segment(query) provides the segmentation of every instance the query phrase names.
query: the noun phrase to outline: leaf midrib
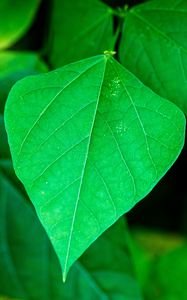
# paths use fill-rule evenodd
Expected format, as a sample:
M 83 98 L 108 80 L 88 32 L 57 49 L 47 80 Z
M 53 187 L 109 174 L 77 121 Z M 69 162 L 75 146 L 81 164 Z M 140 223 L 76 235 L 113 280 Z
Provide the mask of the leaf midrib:
M 130 13 L 136 17 L 138 19 L 142 21 L 142 23 L 144 23 L 149 26 L 152 30 L 160 36 L 161 36 L 167 40 L 171 42 L 172 42 L 175 47 L 180 49 L 187 53 L 187 49 L 185 48 L 175 40 L 162 31 L 157 28 L 157 27 L 152 24 L 146 19 L 143 17 L 138 13 L 137 13 L 135 9 L 131 9 L 129 13 Z M 140 13 L 142 12 L 140 11 L 139 11 Z
M 78 191 L 77 198 L 75 205 L 75 209 L 74 209 L 72 221 L 69 238 L 68 241 L 66 258 L 65 259 L 63 274 L 64 281 L 65 281 L 67 273 L 67 265 L 70 253 L 70 249 L 72 238 L 76 214 L 80 197 L 82 186 L 84 176 L 87 163 L 88 157 L 91 141 L 93 131 L 98 107 L 101 94 L 101 92 L 105 75 L 106 68 L 107 62 L 108 59 L 104 57 L 105 59 L 105 64 L 103 69 L 103 73 L 100 86 L 97 100 L 95 110 L 91 127 L 88 141 L 87 146 L 86 155 L 85 153 L 85 158 L 81 175 L 80 183 Z
M 111 16 L 108 12 L 104 14 L 99 18 L 98 19 L 95 23 L 93 23 L 89 26 L 83 31 L 78 34 L 80 35 L 76 35 L 72 41 L 72 43 L 73 43 L 81 38 L 85 37 L 83 36 L 85 35 L 91 31 L 96 27 L 104 20 Z

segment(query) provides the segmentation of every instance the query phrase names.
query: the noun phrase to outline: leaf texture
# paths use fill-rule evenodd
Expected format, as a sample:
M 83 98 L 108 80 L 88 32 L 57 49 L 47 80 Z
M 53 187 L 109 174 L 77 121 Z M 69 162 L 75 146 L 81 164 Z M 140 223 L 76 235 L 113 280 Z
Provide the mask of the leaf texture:
M 182 113 L 176 106 L 155 94 L 109 55 L 106 54 L 83 60 L 46 74 L 26 78 L 16 83 L 9 96 L 5 111 L 6 126 L 15 169 L 18 176 L 24 184 L 40 219 L 50 238 L 61 263 L 64 279 L 71 265 L 97 237 L 116 221 L 119 217 L 129 210 L 150 191 L 171 166 L 179 154 L 184 142 L 185 119 Z
M 187 41 L 186 37 L 187 19 L 187 1 L 183 0 L 164 0 L 155 0 L 137 6 L 129 10 L 125 21 L 123 33 L 120 44 L 120 60 L 125 67 L 126 67 L 148 86 L 160 95 L 172 101 L 176 104 L 187 114 L 187 103 L 186 99 L 187 91 Z
M 112 49 L 114 40 L 113 31 L 113 21 L 111 9 L 110 7 L 98 0 L 90 0 L 86 1 L 82 0 L 77 1 L 73 0 L 69 1 L 53 0 L 52 13 L 49 38 L 47 47 L 47 51 L 50 63 L 55 67 L 60 67 L 63 65 L 85 58 L 102 53 L 107 49 Z

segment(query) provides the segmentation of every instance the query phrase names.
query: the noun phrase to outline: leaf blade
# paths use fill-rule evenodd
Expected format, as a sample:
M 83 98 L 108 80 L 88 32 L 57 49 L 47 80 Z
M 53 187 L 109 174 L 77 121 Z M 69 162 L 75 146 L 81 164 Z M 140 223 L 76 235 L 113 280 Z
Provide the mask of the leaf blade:
M 38 8 L 40 3 L 40 0 L 29 0 L 26 5 L 23 1 L 19 0 L 16 1 L 15 5 L 10 5 L 12 4 L 5 0 L 2 0 L 0 6 L 0 17 L 1 21 L 0 32 L 0 48 L 1 50 L 9 47 L 13 44 L 20 38 L 23 36 L 30 26 L 31 25 Z
M 42 222 L 52 242 L 60 260 L 64 277 L 72 264 L 93 241 L 122 215 L 130 209 L 152 189 L 173 163 L 179 154 L 184 142 L 184 134 L 185 120 L 182 112 L 169 102 L 159 97 L 146 87 L 112 58 L 104 55 L 95 57 L 75 63 L 44 75 L 27 78 L 19 82 L 12 91 L 8 100 L 5 113 L 7 131 L 17 174 L 24 184 Z M 15 112 L 24 116 L 27 121 L 23 126 L 22 119 L 15 118 Z M 30 107 L 34 107 L 33 115 L 30 114 Z M 36 127 L 36 120 L 40 120 Z M 85 110 L 80 109 L 87 106 Z
M 174 1 L 152 1 L 138 6 L 132 9 L 128 12 L 124 27 L 123 34 L 120 43 L 120 59 L 124 66 L 126 67 L 148 86 L 161 96 L 166 98 L 178 105 L 186 114 L 186 81 L 187 75 L 186 64 L 187 58 L 186 29 L 186 22 L 187 6 L 185 1 Z
M 97 0 L 89 0 L 86 4 L 84 0 L 79 1 L 63 2 L 55 0 L 52 9 L 52 15 L 49 38 L 47 48 L 47 53 L 51 64 L 56 68 L 75 61 L 102 53 L 107 49 L 112 48 L 111 42 L 113 38 L 113 23 L 111 9 L 105 4 Z M 67 44 L 68 46 L 68 52 L 67 49 Z

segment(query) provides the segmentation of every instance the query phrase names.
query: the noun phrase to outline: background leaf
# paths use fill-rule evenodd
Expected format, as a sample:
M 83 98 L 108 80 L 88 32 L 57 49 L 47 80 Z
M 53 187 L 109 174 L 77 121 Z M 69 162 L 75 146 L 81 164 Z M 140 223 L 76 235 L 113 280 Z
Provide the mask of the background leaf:
M 136 265 L 137 272 L 140 280 L 145 298 L 149 300 L 155 299 L 168 300 L 178 300 L 179 298 L 182 300 L 186 299 L 187 292 L 185 288 L 184 288 L 186 280 L 187 256 L 186 258 L 187 244 L 186 239 L 176 234 L 166 233 L 140 229 L 135 229 L 132 234 L 133 238 L 133 246 L 132 248 Z
M 0 295 L 0 300 L 21 300 L 19 299 L 14 299 L 16 298 L 12 299 L 14 298 L 8 298 L 3 296 L 1 297 Z
M 124 65 L 147 85 L 160 95 L 174 102 L 187 114 L 187 103 L 186 99 L 187 91 L 187 41 L 186 37 L 187 19 L 187 1 L 183 0 L 180 1 L 176 0 L 155 0 L 135 7 L 130 10 L 129 11 L 126 17 L 122 38 L 120 44 L 120 60 Z
M 0 294 L 15 298 L 35 300 L 43 299 L 66 300 L 72 300 L 76 299 L 81 300 L 88 299 L 101 300 L 110 299 L 117 300 L 121 299 L 134 300 L 141 300 L 140 294 L 138 288 L 133 272 L 133 268 L 128 247 L 128 238 L 127 229 L 123 220 L 118 223 L 97 240 L 76 265 L 72 269 L 67 283 L 63 285 L 59 263 L 47 237 L 32 207 L 25 200 L 21 195 L 18 190 L 14 188 L 2 174 L 0 174 L 0 275 Z
M 98 236 L 118 219 L 123 214 L 129 210 L 150 191 L 175 160 L 183 146 L 185 120 L 182 113 L 177 107 L 153 93 L 118 63 L 107 55 L 101 55 L 72 64 L 47 74 L 27 78 L 17 83 L 10 93 L 5 112 L 7 130 L 16 173 L 24 184 L 40 218 L 52 242 L 60 260 L 64 277 L 72 264 Z
M 47 66 L 41 59 L 38 54 L 37 54 L 33 52 L 26 52 L 6 51 L 1 51 L 0 54 L 0 108 L 0 112 L 2 113 L 4 108 L 4 104 L 11 88 L 15 82 L 24 77 L 28 75 L 33 75 L 48 71 L 48 67 Z
M 38 8 L 41 1 L 39 0 L 26 0 L 28 1 L 20 0 L 16 0 L 13 2 L 10 0 L 1 0 L 0 5 L 0 49 L 3 49 L 9 47 L 16 42 L 19 38 L 23 36 L 30 26 L 31 25 Z
M 0 155 L 0 159 L 6 159 L 10 157 L 10 153 L 8 144 L 7 140 L 7 136 L 4 126 L 4 122 L 3 115 L 0 114 L 0 132 L 1 144 Z
M 59 67 L 65 64 L 94 55 L 101 54 L 106 50 L 111 49 L 114 43 L 112 9 L 98 0 L 78 0 L 80 1 L 74 0 L 69 1 L 53 0 L 52 15 L 50 27 L 50 31 L 48 45 L 48 53 L 49 61 L 53 67 Z

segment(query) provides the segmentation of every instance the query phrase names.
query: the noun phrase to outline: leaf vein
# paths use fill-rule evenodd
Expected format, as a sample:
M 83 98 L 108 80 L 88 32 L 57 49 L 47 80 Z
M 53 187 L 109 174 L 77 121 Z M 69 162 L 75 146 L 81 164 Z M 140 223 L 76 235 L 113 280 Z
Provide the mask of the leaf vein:
M 157 177 L 158 176 L 156 166 L 152 157 L 151 152 L 150 154 L 150 149 L 149 144 L 147 138 L 147 134 L 145 130 L 144 126 L 141 119 L 135 104 L 133 100 L 131 95 L 125 85 L 122 79 L 121 78 L 121 82 L 124 88 L 131 103 L 134 109 L 135 113 L 137 117 L 144 136 L 147 150 L 147 152 L 153 167 L 154 167 L 155 173 L 155 177 Z M 114 67 L 116 70 L 117 75 L 118 73 L 118 75 L 120 79 L 120 75 L 116 68 Z
M 176 48 L 180 48 L 184 50 L 186 53 L 187 51 L 187 49 L 185 48 L 175 40 L 160 30 L 155 26 L 148 21 L 140 15 L 139 14 L 134 11 L 136 10 L 131 10 L 131 13 L 138 19 L 143 23 L 144 23 L 151 28 L 152 28 L 153 31 L 167 40 L 171 41 L 175 46 Z
M 97 173 L 101 179 L 104 185 L 108 195 L 110 199 L 110 201 L 112 205 L 114 212 L 114 220 L 116 220 L 117 216 L 117 212 L 115 204 L 112 198 L 111 193 L 109 190 L 105 180 L 101 173 L 98 169 L 96 165 L 92 164 L 92 165 L 95 169 Z
M 48 171 L 51 166 L 55 164 L 60 159 L 65 155 L 76 147 L 78 146 L 87 139 L 88 139 L 89 136 L 84 137 L 82 140 L 80 140 L 75 144 L 70 147 L 61 154 L 54 160 L 48 164 L 46 168 L 36 177 L 35 178 L 32 182 L 30 186 L 30 188 L 32 188 L 37 180 L 47 172 L 45 171 Z
M 56 132 L 60 130 L 70 121 L 81 112 L 82 112 L 87 108 L 94 103 L 96 102 L 94 101 L 91 102 L 82 107 L 73 114 L 60 125 L 52 131 L 48 137 L 40 144 L 36 150 L 36 152 L 50 139 Z
M 39 121 L 42 117 L 47 111 L 51 106 L 53 103 L 63 91 L 76 81 L 76 80 L 82 76 L 88 71 L 95 66 L 98 62 L 98 61 L 92 65 L 90 66 L 81 73 L 75 77 L 69 82 L 61 89 L 59 91 L 50 101 L 45 107 L 39 115 L 38 117 L 33 124 L 23 139 L 19 150 L 18 153 L 18 157 L 16 163 L 17 166 L 20 156 L 20 155 L 22 151 L 23 147 L 32 131 L 38 123 Z
M 107 61 L 105 59 L 105 65 L 104 67 L 103 74 L 99 91 L 98 96 L 96 103 L 96 106 L 93 118 L 92 125 L 90 130 L 90 134 L 88 142 L 87 150 L 86 152 L 85 159 L 82 171 L 80 184 L 79 187 L 77 198 L 75 205 L 75 207 L 72 219 L 72 224 L 70 229 L 70 233 L 67 246 L 67 252 L 65 260 L 63 276 L 66 277 L 67 269 L 67 265 L 69 257 L 73 231 L 74 227 L 75 219 L 79 201 L 80 197 L 81 189 L 83 181 L 85 171 L 87 162 L 90 145 L 92 134 L 95 122 L 96 115 L 100 97 L 105 74 L 106 66 Z
M 102 117 L 107 126 L 108 126 L 109 129 L 116 145 L 119 153 L 122 159 L 123 163 L 129 174 L 131 178 L 133 185 L 134 192 L 133 199 L 134 197 L 133 201 L 135 199 L 136 195 L 136 186 L 134 178 L 130 169 L 129 166 L 128 166 L 124 156 L 122 152 L 118 142 L 109 123 Z M 99 114 L 102 116 L 101 113 Z

